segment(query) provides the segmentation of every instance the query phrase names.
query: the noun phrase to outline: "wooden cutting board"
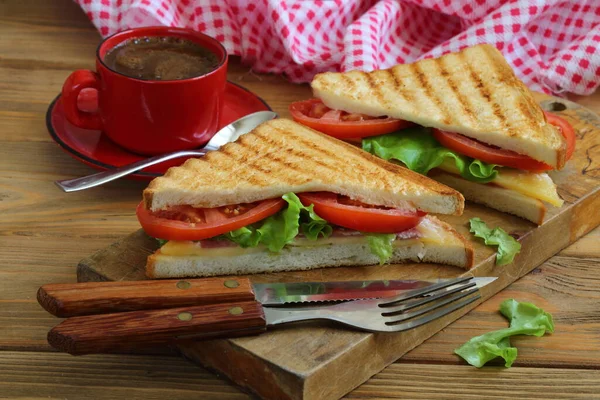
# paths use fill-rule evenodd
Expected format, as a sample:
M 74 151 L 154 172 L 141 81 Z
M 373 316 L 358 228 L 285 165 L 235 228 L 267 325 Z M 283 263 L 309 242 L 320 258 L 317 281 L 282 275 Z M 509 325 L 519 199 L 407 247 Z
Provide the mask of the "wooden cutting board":
M 590 111 L 574 103 L 540 94 L 535 94 L 543 108 L 557 113 L 569 120 L 576 130 L 578 138 L 577 148 L 573 158 L 562 171 L 550 172 L 565 203 L 560 209 L 550 207 L 546 221 L 542 226 L 538 227 L 524 220 L 474 204 L 468 203 L 463 216 L 442 217 L 466 237 L 474 240 L 475 256 L 475 267 L 469 272 L 454 267 L 430 264 L 415 264 L 338 268 L 250 276 L 254 282 L 401 279 L 428 279 L 459 276 L 471 273 L 476 276 L 495 276 L 500 279 L 482 289 L 482 301 L 490 297 L 530 271 L 568 245 L 600 224 L 600 118 Z M 353 331 L 329 324 L 319 323 L 299 324 L 284 326 L 260 336 L 199 342 L 178 346 L 182 354 L 190 359 L 227 376 L 233 381 L 264 398 L 275 399 L 304 399 L 319 400 L 339 398 L 479 304 L 474 304 L 429 324 L 403 333 L 387 334 L 376 334 Z M 133 280 L 145 279 L 144 272 L 146 257 L 156 249 L 157 243 L 140 230 L 83 260 L 78 265 L 78 281 Z M 496 267 L 494 252 L 468 233 L 468 219 L 479 216 L 492 227 L 499 226 L 519 239 L 522 245 L 521 252 L 510 265 Z

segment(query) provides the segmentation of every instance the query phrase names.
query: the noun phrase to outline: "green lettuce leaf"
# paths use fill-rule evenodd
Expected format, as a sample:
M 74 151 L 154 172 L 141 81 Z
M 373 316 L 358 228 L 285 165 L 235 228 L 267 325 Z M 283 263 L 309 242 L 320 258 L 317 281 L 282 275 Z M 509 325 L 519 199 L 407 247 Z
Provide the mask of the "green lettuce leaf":
M 229 232 L 223 236 L 243 247 L 255 247 L 261 244 L 265 245 L 271 252 L 278 252 L 282 250 L 284 246 L 292 242 L 301 230 L 306 237 L 311 240 L 316 240 L 320 237 L 329 237 L 332 232 L 332 227 L 323 219 L 316 214 L 313 209 L 313 204 L 307 207 L 302 204 L 297 196 L 293 193 L 288 193 L 281 197 L 288 203 L 288 207 L 279 212 L 256 224 L 252 225 Z
M 484 221 L 479 218 L 472 218 L 470 221 L 470 231 L 477 237 L 484 239 L 485 244 L 489 246 L 497 246 L 496 265 L 503 265 L 511 263 L 516 255 L 521 250 L 521 244 L 502 229 L 498 227 L 493 229 L 489 228 Z
M 498 173 L 496 164 L 489 164 L 461 155 L 442 146 L 433 136 L 430 129 L 421 127 L 415 127 L 396 132 L 378 136 L 363 138 L 362 143 L 362 149 L 386 160 L 396 160 L 402 162 L 410 169 L 421 174 L 426 175 L 430 170 L 439 166 L 446 160 L 453 161 L 462 178 L 479 183 L 486 183 L 495 179 Z
M 392 256 L 393 252 L 393 248 L 392 244 L 396 238 L 396 234 L 388 234 L 366 233 L 362 233 L 366 235 L 371 253 L 379 257 L 380 265 L 381 265 L 388 261 Z
M 231 231 L 221 236 L 234 242 L 244 248 L 253 247 L 258 246 L 260 239 L 260 234 L 256 228 L 252 226 L 246 226 L 233 231 Z
M 326 238 L 330 236 L 333 230 L 332 226 L 325 220 L 317 215 L 314 211 L 314 205 L 307 206 L 303 206 L 296 195 L 292 193 L 288 194 L 293 196 L 295 204 L 301 209 L 300 225 L 301 231 L 307 238 L 314 241 L 321 237 Z
M 156 238 L 157 242 L 158 242 L 159 246 L 160 247 L 164 246 L 168 241 L 169 240 L 164 239 Z
M 491 332 L 473 338 L 455 350 L 455 353 L 464 359 L 470 364 L 479 368 L 486 364 L 489 361 L 497 357 L 502 357 L 505 361 L 505 366 L 510 368 L 517 356 L 517 349 L 510 344 L 510 337 L 516 335 L 528 335 L 540 337 L 547 332 L 554 333 L 554 325 L 552 316 L 548 313 L 530 303 L 523 302 L 519 302 L 513 299 L 507 299 L 500 305 L 500 311 L 510 322 L 511 327 Z

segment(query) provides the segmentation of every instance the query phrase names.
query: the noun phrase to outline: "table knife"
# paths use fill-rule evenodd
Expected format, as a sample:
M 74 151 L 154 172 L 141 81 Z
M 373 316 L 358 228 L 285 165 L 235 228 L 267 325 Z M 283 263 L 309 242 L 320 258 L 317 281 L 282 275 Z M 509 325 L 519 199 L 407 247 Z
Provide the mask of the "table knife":
M 417 280 L 379 280 L 327 282 L 253 283 L 244 278 L 204 278 L 202 279 L 125 281 L 115 282 L 94 282 L 44 285 L 38 290 L 37 297 L 39 304 L 52 315 L 62 318 L 105 313 L 188 306 L 256 300 L 264 306 L 271 306 L 292 303 L 336 301 L 389 297 L 397 295 L 403 292 L 449 281 L 451 279 Z M 496 279 L 495 277 L 477 277 L 472 280 L 481 288 Z
M 54 348 L 74 354 L 112 352 L 136 346 L 161 344 L 175 340 L 190 340 L 248 335 L 262 333 L 268 326 L 298 320 L 296 313 L 304 313 L 302 319 L 308 319 L 306 315 L 320 315 L 326 319 L 342 320 L 325 316 L 332 306 L 318 306 L 340 300 L 344 306 L 334 311 L 350 317 L 355 306 L 363 312 L 368 311 L 368 300 L 350 301 L 354 299 L 396 298 L 400 295 L 402 301 L 416 299 L 403 309 L 414 309 L 421 303 L 431 303 L 427 296 L 440 298 L 440 304 L 444 305 L 473 293 L 496 279 L 464 277 L 455 279 L 423 280 L 324 282 L 253 284 L 246 278 L 219 278 L 179 280 L 77 283 L 43 285 L 38 292 L 38 301 L 51 314 L 68 318 L 49 332 L 48 341 Z M 294 305 L 307 302 L 313 307 L 298 307 Z

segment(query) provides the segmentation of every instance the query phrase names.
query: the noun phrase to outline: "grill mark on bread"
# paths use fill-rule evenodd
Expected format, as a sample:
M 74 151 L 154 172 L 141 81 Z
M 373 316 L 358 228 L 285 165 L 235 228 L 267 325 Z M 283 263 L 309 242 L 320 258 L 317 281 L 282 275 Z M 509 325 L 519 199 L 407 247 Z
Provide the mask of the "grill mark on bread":
M 483 81 L 479 75 L 472 67 L 471 63 L 465 59 L 465 55 L 464 52 L 460 52 L 456 55 L 461 58 L 463 62 L 463 66 L 467 69 L 476 89 L 477 89 L 482 97 L 487 101 L 487 105 L 491 107 L 495 116 L 499 121 L 501 125 L 501 129 L 505 130 L 507 134 L 511 135 L 508 125 L 507 119 L 502 110 L 499 104 L 492 100 L 492 96 L 490 90 Z
M 224 145 L 219 151 L 222 157 L 230 160 L 224 163 L 244 163 L 255 166 L 257 164 L 248 162 L 246 160 L 245 154 L 242 153 L 242 158 L 238 157 L 239 153 L 234 150 L 245 145 L 241 141 L 230 145 Z M 239 174 L 237 169 L 229 169 L 228 171 L 237 181 L 241 181 L 245 180 L 254 185 L 261 186 L 266 186 L 268 183 L 268 178 L 262 178 L 253 174 Z M 269 173 L 259 166 L 255 169 L 265 175 Z M 222 162 L 223 164 L 223 160 L 218 160 Z
M 483 46 L 483 51 L 486 57 L 490 60 L 491 68 L 497 75 L 500 82 L 508 86 L 518 87 L 527 90 L 514 74 L 511 68 L 506 65 L 506 63 L 499 63 L 495 62 L 498 55 L 494 48 L 490 46 Z M 500 107 L 496 102 L 493 102 L 494 110 L 498 110 L 498 114 L 502 120 L 504 132 L 509 136 L 516 136 L 516 134 L 511 127 L 511 118 L 507 118 Z M 527 125 L 535 123 L 535 119 L 532 119 L 531 113 L 527 112 L 522 114 L 527 120 Z M 519 109 L 523 112 L 521 106 L 522 102 L 518 102 Z
M 285 119 L 268 122 L 237 142 L 230 144 L 198 163 L 191 159 L 181 167 L 172 169 L 167 176 L 180 169 L 182 174 L 167 179 L 157 178 L 151 185 L 156 189 L 144 191 L 144 201 L 150 206 L 161 207 L 165 204 L 175 204 L 167 198 L 166 193 L 159 199 L 154 195 L 164 189 L 175 190 L 189 190 L 191 186 L 205 192 L 204 187 L 214 185 L 228 190 L 238 183 L 243 184 L 242 191 L 249 189 L 246 195 L 255 198 L 261 190 L 274 191 L 268 187 L 285 185 L 297 188 L 308 188 L 337 191 L 366 202 L 373 201 L 377 204 L 392 206 L 399 198 L 407 188 L 410 195 L 424 195 L 432 208 L 438 207 L 431 199 L 432 194 L 446 196 L 445 203 L 439 207 L 449 213 L 460 213 L 462 209 L 462 195 L 425 177 L 379 159 L 351 145 L 329 137 Z M 217 206 L 218 200 L 203 199 L 200 203 L 207 207 Z M 294 183 L 297 170 L 305 177 L 301 184 Z M 280 168 L 279 158 L 289 161 L 288 167 Z M 356 190 L 356 186 L 364 185 L 371 190 Z M 248 164 L 239 164 L 238 159 L 248 159 Z M 267 178 L 269 186 L 265 186 L 261 178 Z M 257 136 L 267 137 L 269 145 Z M 386 191 L 391 192 L 382 198 L 378 198 Z M 264 165 L 258 163 L 264 154 Z M 228 197 L 228 205 L 233 201 Z
M 491 68 L 495 71 L 498 77 L 499 82 L 503 83 L 509 86 L 514 86 L 520 82 L 515 76 L 511 68 L 504 63 L 500 62 L 501 63 L 496 62 L 498 57 L 498 52 L 491 46 L 483 46 L 482 50 L 485 55 L 490 60 L 490 64 Z
M 279 151 L 266 153 L 264 157 L 258 160 L 263 164 L 270 162 L 276 163 L 285 168 L 279 168 L 274 171 L 276 173 L 271 172 L 272 176 L 276 176 L 288 179 L 293 178 L 293 184 L 306 184 L 309 180 L 298 171 L 298 162 L 289 162 L 285 156 L 281 157 L 277 155 L 287 153 L 302 159 L 303 157 L 303 153 L 295 151 L 292 147 L 283 148 L 280 142 L 273 140 L 268 133 L 263 134 L 261 131 L 255 131 L 255 137 L 257 141 L 261 142 L 260 144 L 265 146 L 268 148 L 277 148 L 282 149 Z M 281 170 L 286 172 L 286 174 L 282 175 L 277 172 Z
M 345 74 L 341 74 L 342 81 L 348 86 L 348 90 L 353 91 L 357 88 L 356 87 L 355 82 L 351 79 Z
M 473 121 L 475 120 L 475 113 L 472 109 L 466 96 L 459 90 L 458 85 L 453 76 L 446 68 L 443 62 L 449 59 L 447 58 L 440 58 L 435 60 L 435 64 L 438 69 L 441 76 L 445 78 L 448 84 L 453 92 L 456 96 L 458 100 L 463 112 Z
M 389 181 L 389 177 L 379 169 L 383 166 L 379 164 L 379 159 L 367 153 L 363 155 L 362 151 L 349 144 L 342 142 L 337 143 L 338 141 L 324 135 L 311 130 L 311 134 L 320 136 L 320 138 L 312 138 L 306 134 L 298 134 L 294 133 L 293 139 L 311 150 L 311 152 L 298 152 L 294 150 L 294 155 L 306 159 L 306 155 L 314 152 L 320 154 L 326 162 L 319 160 L 311 156 L 311 161 L 318 165 L 340 174 L 347 174 L 347 170 L 343 167 L 347 163 L 349 154 L 344 153 L 344 157 L 340 157 L 338 153 L 329 150 L 325 147 L 315 143 L 315 139 L 323 139 L 332 142 L 336 142 L 331 144 L 345 147 L 352 152 L 353 157 L 360 157 L 361 161 L 369 164 L 369 177 L 380 182 L 386 190 L 393 190 Z M 270 127 L 281 135 L 290 135 L 290 133 L 278 127 Z M 395 167 L 383 160 L 384 170 L 389 165 Z M 310 166 L 310 164 L 304 163 L 303 167 Z M 256 132 L 259 136 L 263 136 L 260 132 Z M 280 146 L 280 142 L 275 144 Z M 369 160 L 364 160 L 365 156 Z
M 443 195 L 449 195 L 455 197 L 457 203 L 464 204 L 464 199 L 460 193 L 453 189 L 445 185 L 439 183 L 423 175 L 417 174 L 399 165 L 388 162 L 366 152 L 348 143 L 342 142 L 315 131 L 309 128 L 304 128 L 308 133 L 300 134 L 294 133 L 292 137 L 296 141 L 311 147 L 316 146 L 316 151 L 326 155 L 327 160 L 337 158 L 345 164 L 350 155 L 362 163 L 367 170 L 363 172 L 370 174 L 370 180 L 377 180 L 384 186 L 385 190 L 393 191 L 405 189 L 398 189 L 398 182 L 390 182 L 391 177 L 385 172 L 392 172 L 394 176 L 400 176 L 406 181 L 403 185 L 409 185 L 416 184 L 423 185 L 424 189 L 428 189 Z M 329 152 L 323 145 L 314 145 L 317 140 L 326 140 L 339 149 L 345 158 L 336 157 L 336 153 Z M 270 128 L 284 135 L 289 134 L 289 132 L 272 124 Z M 347 170 L 344 168 L 337 169 L 327 164 L 327 167 L 336 171 L 341 171 L 347 174 Z M 462 205 L 456 209 L 455 215 L 462 213 L 463 207 Z M 262 136 L 262 132 L 255 130 L 253 134 Z M 300 153 L 305 158 L 308 153 Z
M 313 141 L 304 137 L 304 135 L 300 135 L 294 134 L 294 139 L 308 148 L 313 152 L 319 153 L 325 156 L 324 158 L 328 160 L 336 161 L 333 165 L 316 159 L 311 156 L 311 162 L 324 167 L 330 170 L 332 170 L 338 173 L 347 173 L 343 167 L 337 167 L 337 163 L 344 162 L 342 158 L 336 155 L 336 153 L 328 151 Z M 261 132 L 257 132 L 258 136 L 270 142 L 270 145 L 281 146 L 281 144 L 274 141 L 270 141 L 268 135 L 261 135 Z M 276 131 L 281 135 L 289 135 L 290 133 L 278 127 L 272 127 L 272 129 Z M 293 154 L 301 158 L 306 158 L 307 152 L 298 152 L 292 149 Z M 303 165 L 306 166 L 310 164 L 306 163 Z
M 273 139 L 278 136 L 283 137 L 290 136 L 290 132 L 280 128 L 271 126 L 270 129 L 277 132 L 277 136 L 275 136 L 272 132 L 258 129 L 253 132 L 254 139 L 261 141 L 261 144 L 271 149 L 275 148 L 282 149 L 285 147 L 282 141 Z M 334 159 L 338 162 L 345 160 L 335 155 L 335 153 L 327 151 L 319 145 L 316 145 L 314 141 L 305 139 L 304 135 L 300 135 L 294 134 L 293 137 L 296 141 L 300 142 L 314 152 L 324 155 L 327 160 Z M 281 165 L 297 170 L 298 164 L 285 162 L 280 158 L 274 156 L 275 152 L 267 153 L 269 157 L 263 157 L 256 160 L 265 165 L 266 160 L 281 161 Z M 313 157 L 310 162 L 339 173 L 346 173 L 344 168 L 326 163 Z M 288 152 L 293 155 L 301 159 L 306 159 L 307 152 L 301 152 L 287 146 L 284 151 Z M 248 146 L 251 149 L 256 150 L 254 147 Z M 304 166 L 309 165 L 305 161 Z
M 307 139 L 302 136 L 296 136 L 296 139 L 303 144 L 308 147 L 313 151 L 322 154 L 326 160 L 336 161 L 334 165 L 318 160 L 323 165 L 338 172 L 343 172 L 346 170 L 342 167 L 336 168 L 337 162 L 343 162 L 347 160 L 343 157 L 341 157 L 335 152 L 330 151 L 327 149 L 315 144 L 313 141 Z M 310 158 L 312 162 L 318 162 L 314 158 Z
M 535 107 L 539 107 L 538 106 L 537 104 L 532 104 L 526 100 L 521 99 L 518 103 L 518 108 L 521 113 L 527 121 L 528 124 L 535 124 L 538 119 L 534 114 L 535 114 Z
M 393 86 L 396 92 L 399 96 L 404 98 L 408 102 L 414 102 L 414 97 L 411 91 L 403 90 L 405 85 L 403 83 L 401 77 L 394 72 L 394 68 L 389 69 L 384 71 L 388 73 L 391 77 L 393 82 Z
M 518 87 L 523 94 L 519 99 L 517 106 L 524 118 L 527 122 L 526 123 L 531 126 L 539 125 L 539 121 L 543 121 L 546 122 L 546 117 L 541 108 L 531 97 L 526 95 L 529 90 L 526 86 L 515 77 L 513 77 L 513 84 Z
M 261 183 L 256 186 L 262 186 L 266 187 L 272 184 L 274 180 L 281 177 L 277 170 L 274 170 L 272 163 L 266 162 L 265 161 L 266 156 L 262 158 L 255 158 L 251 160 L 253 161 L 247 163 L 246 165 L 251 167 L 252 174 L 249 173 L 244 175 L 244 179 L 249 181 L 253 178 Z M 297 184 L 297 180 L 295 183 L 291 177 L 292 176 L 286 176 L 290 184 Z M 266 178 L 263 179 L 253 174 L 257 172 L 260 174 Z M 267 159 L 272 162 L 274 160 L 270 157 Z M 267 156 L 271 156 L 271 152 L 264 155 Z
M 263 186 L 268 186 L 276 177 L 280 177 L 279 168 L 275 169 L 272 164 L 274 160 L 273 156 L 275 152 L 271 151 L 263 151 L 260 145 L 263 145 L 257 135 L 253 135 L 252 140 L 249 139 L 239 142 L 240 146 L 242 149 L 242 153 L 251 153 L 262 154 L 262 157 L 253 157 L 250 161 L 246 161 L 246 165 L 251 167 L 252 172 L 257 171 L 261 173 L 265 176 Z M 290 184 L 295 184 L 299 181 L 290 180 L 291 175 L 286 177 L 291 181 Z M 266 146 L 267 150 L 277 148 L 273 146 Z M 291 163 L 284 165 L 289 168 Z
M 380 85 L 377 84 L 374 79 L 371 73 L 363 73 L 360 74 L 365 78 L 370 89 L 369 93 L 375 96 L 380 103 L 384 106 L 388 104 L 387 103 L 383 96 L 383 94 L 380 89 Z
M 338 167 L 339 163 L 344 163 L 347 159 L 339 156 L 334 152 L 329 151 L 320 145 L 316 145 L 314 141 L 304 135 L 293 134 L 294 139 L 313 151 L 322 155 L 324 159 L 332 163 L 323 162 L 311 156 L 311 163 L 314 163 L 330 171 L 334 171 L 340 174 L 346 174 L 347 170 L 342 167 Z M 387 176 L 378 168 L 382 167 L 387 171 L 397 173 L 393 165 L 384 162 L 382 166 L 377 163 L 371 163 L 370 177 L 379 181 L 384 186 L 385 190 L 393 190 L 389 182 Z M 270 146 L 281 147 L 282 143 L 272 140 L 271 136 L 269 132 L 255 131 L 255 136 L 265 141 L 266 144 Z M 286 151 L 293 155 L 305 160 L 307 152 L 300 152 L 292 148 L 287 148 Z M 274 130 L 280 135 L 289 135 L 289 132 L 277 127 L 270 127 Z M 303 167 L 307 167 L 311 168 L 310 164 L 304 162 Z M 354 146 L 340 143 L 343 146 L 348 146 L 354 150 Z M 289 167 L 296 169 L 298 165 L 290 165 Z M 328 137 L 325 137 L 326 140 L 332 140 Z
M 397 173 L 399 166 L 390 163 L 382 160 L 368 153 L 361 155 L 362 151 L 354 146 L 340 141 L 339 145 L 345 147 L 352 152 L 352 156 L 360 156 L 363 163 L 368 161 L 370 168 L 369 172 L 371 180 L 377 178 L 386 190 L 392 190 L 389 179 L 379 168 L 392 172 Z M 347 162 L 347 157 L 340 157 L 334 152 L 329 151 L 321 146 L 316 146 L 315 149 L 318 153 L 324 154 L 327 160 L 338 160 L 343 163 Z M 296 136 L 296 139 L 307 146 L 315 146 L 313 142 L 301 136 Z M 333 169 L 337 172 L 345 173 L 345 168 L 334 168 L 330 165 L 326 164 L 328 168 Z M 325 139 L 331 141 L 335 140 L 325 136 Z
M 441 113 L 443 118 L 442 121 L 444 124 L 449 125 L 452 120 L 449 112 L 444 103 L 437 95 L 438 91 L 434 89 L 431 85 L 428 80 L 427 75 L 421 68 L 420 64 L 416 63 L 412 64 L 409 64 L 409 69 L 415 75 L 417 80 L 423 89 L 425 93 L 425 97 L 429 98 L 436 106 Z

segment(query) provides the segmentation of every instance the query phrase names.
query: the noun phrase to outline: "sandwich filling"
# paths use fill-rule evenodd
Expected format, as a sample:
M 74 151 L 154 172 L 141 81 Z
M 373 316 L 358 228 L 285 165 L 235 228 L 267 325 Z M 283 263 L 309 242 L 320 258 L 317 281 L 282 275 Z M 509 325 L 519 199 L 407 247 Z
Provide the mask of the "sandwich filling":
M 433 170 L 440 170 L 471 182 L 503 188 L 560 208 L 563 203 L 557 192 L 556 186 L 546 171 L 554 168 L 531 157 L 483 143 L 459 134 L 418 126 L 402 120 L 400 131 L 392 122 L 397 121 L 388 117 L 376 117 L 360 114 L 354 114 L 328 108 L 318 100 L 313 99 L 291 104 L 290 110 L 295 120 L 322 132 L 341 139 L 361 143 L 363 149 L 385 160 L 398 162 L 416 172 L 426 175 Z M 545 113 L 549 122 L 559 128 L 567 143 L 567 160 L 574 153 L 575 137 L 573 129 L 564 119 L 549 113 Z
M 447 245 L 462 245 L 462 243 L 456 243 L 456 237 L 442 228 L 428 217 L 424 217 L 417 226 L 406 231 L 393 234 L 371 234 L 334 227 L 331 236 L 310 239 L 301 233 L 290 242 L 286 244 L 281 251 L 286 251 L 292 249 L 311 249 L 321 246 L 367 245 L 371 252 L 378 257 L 383 264 L 391 256 L 393 249 L 404 246 L 418 246 L 424 244 Z M 157 255 L 180 257 L 233 257 L 268 251 L 267 245 L 260 244 L 255 247 L 245 247 L 224 238 L 217 237 L 198 241 L 165 241 Z
M 395 245 L 419 241 L 443 243 L 446 235 L 425 213 L 414 208 L 400 209 L 365 204 L 341 195 L 323 192 L 313 193 L 287 193 L 279 199 L 270 199 L 254 203 L 233 205 L 215 208 L 197 208 L 190 206 L 176 206 L 152 212 L 141 203 L 137 209 L 137 216 L 145 232 L 158 239 L 162 246 L 158 254 L 173 256 L 228 256 L 263 251 L 278 253 L 286 248 L 324 246 L 335 244 L 347 244 L 366 243 L 372 254 L 376 255 L 382 264 L 391 259 Z
M 363 149 L 386 160 L 392 160 L 401 163 L 408 168 L 416 172 L 426 175 L 433 169 L 438 169 L 472 182 L 483 184 L 489 184 L 515 191 L 558 207 L 562 205 L 563 201 L 558 195 L 555 185 L 549 175 L 542 170 L 527 170 L 510 167 L 495 163 L 489 163 L 482 160 L 465 155 L 468 151 L 460 152 L 442 145 L 437 138 L 436 132 L 424 127 L 415 127 L 381 136 L 363 138 L 362 143 Z

